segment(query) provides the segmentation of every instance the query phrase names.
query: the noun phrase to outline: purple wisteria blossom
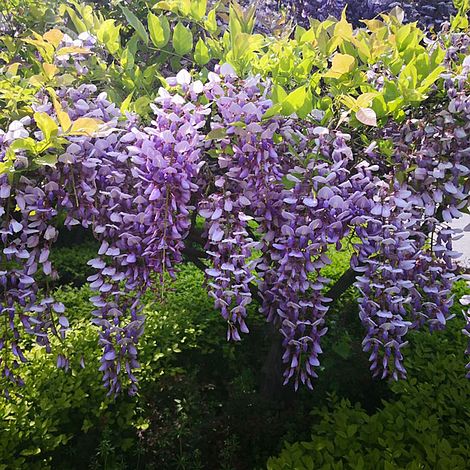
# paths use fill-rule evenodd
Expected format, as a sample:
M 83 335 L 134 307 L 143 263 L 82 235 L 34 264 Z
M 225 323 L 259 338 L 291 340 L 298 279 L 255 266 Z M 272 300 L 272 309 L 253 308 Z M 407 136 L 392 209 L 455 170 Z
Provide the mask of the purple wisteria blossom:
M 403 353 L 408 330 L 422 328 L 441 329 L 451 317 L 451 288 L 457 276 L 451 222 L 467 210 L 470 188 L 470 104 L 467 85 L 470 61 L 467 56 L 456 74 L 444 73 L 444 91 L 432 115 L 421 116 L 420 110 L 411 110 L 400 123 L 392 122 L 374 132 L 374 139 L 390 142 L 391 152 L 384 155 L 376 141 L 364 148 L 342 128 L 330 129 L 317 124 L 314 112 L 306 118 L 272 115 L 271 84 L 258 77 L 239 78 L 227 63 L 197 77 L 185 70 L 168 79 L 152 106 L 154 117 L 150 123 L 143 123 L 134 115 L 122 111 L 93 84 L 57 89 L 57 103 L 43 90 L 36 95 L 33 110 L 61 123 L 58 104 L 71 122 L 86 119 L 99 124 L 92 133 L 71 133 L 59 126 L 57 147 L 45 152 L 42 163 L 19 142 L 40 142 L 44 136 L 33 116 L 14 121 L 0 134 L 0 161 L 7 170 L 0 175 L 0 313 L 6 322 L 0 331 L 0 363 L 7 382 L 22 383 L 16 371 L 26 358 L 20 346 L 25 332 L 50 351 L 50 334 L 63 336 L 69 326 L 64 306 L 53 299 L 51 292 L 56 273 L 49 259 L 62 215 L 66 229 L 79 225 L 92 231 L 100 245 L 97 255 L 89 263 L 96 271 L 88 280 L 93 291 L 93 323 L 98 327 L 103 381 L 111 394 L 137 391 L 138 343 L 144 328 L 141 299 L 148 287 L 163 285 L 167 274 L 173 278 L 192 245 L 206 274 L 207 289 L 227 325 L 227 339 L 238 341 L 248 330 L 247 312 L 257 288 L 261 313 L 279 329 L 282 339 L 285 383 L 312 388 L 318 369 L 330 300 L 325 293 L 329 282 L 322 270 L 329 262 L 328 249 L 342 250 L 345 240 L 353 240 L 355 251 L 351 264 L 356 273 L 361 321 L 365 329 L 363 348 L 369 354 L 374 377 L 404 378 Z M 86 53 L 56 58 L 58 67 L 73 67 L 85 75 L 88 61 Z M 468 51 L 468 37 L 454 40 L 446 58 L 447 65 Z M 82 34 L 75 42 L 64 36 L 63 45 L 89 48 L 95 39 Z M 380 66 L 368 73 L 369 82 L 380 88 Z M 61 351 L 57 358 L 57 367 L 69 369 L 68 357 Z M 323 3 L 322 8 L 341 11 L 344 1 Z M 470 322 L 463 332 L 470 335 Z

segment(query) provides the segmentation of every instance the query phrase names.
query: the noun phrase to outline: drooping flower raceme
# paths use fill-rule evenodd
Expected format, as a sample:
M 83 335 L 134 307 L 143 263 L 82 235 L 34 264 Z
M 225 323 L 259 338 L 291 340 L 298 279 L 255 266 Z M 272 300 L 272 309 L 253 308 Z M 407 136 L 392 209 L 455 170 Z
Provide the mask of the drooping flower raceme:
M 0 162 L 5 169 L 0 176 L 1 264 L 1 308 L 8 327 L 1 329 L 0 345 L 3 374 L 10 381 L 19 382 L 14 371 L 25 357 L 20 347 L 23 332 L 32 334 L 49 350 L 49 333 L 63 334 L 68 325 L 63 306 L 52 299 L 50 289 L 56 275 L 48 257 L 57 236 L 57 215 L 65 214 L 65 227 L 89 227 L 101 244 L 97 256 L 88 263 L 97 271 L 88 279 L 93 290 L 94 322 L 100 329 L 103 380 L 110 393 L 118 393 L 124 385 L 132 393 L 136 392 L 137 344 L 144 327 L 140 297 L 155 280 L 160 285 L 168 273 L 172 277 L 194 243 L 204 265 L 208 290 L 227 325 L 227 339 L 237 340 L 249 329 L 248 308 L 257 287 L 263 315 L 280 329 L 284 349 L 285 381 L 312 386 L 322 351 L 321 339 L 326 333 L 326 316 L 330 299 L 324 293 L 329 280 L 322 275 L 331 247 L 340 250 L 346 237 L 355 237 L 356 253 L 351 262 L 356 271 L 361 320 L 367 333 L 362 347 L 370 354 L 372 372 L 379 377 L 405 377 L 402 352 L 408 330 L 426 325 L 432 329 L 441 329 L 450 318 L 451 290 L 455 267 L 450 220 L 459 217 L 468 200 L 469 153 L 469 105 L 465 82 L 469 67 L 465 61 L 459 76 L 448 75 L 442 105 L 431 118 L 410 119 L 386 126 L 378 135 L 393 143 L 393 151 L 386 159 L 373 143 L 364 150 L 347 133 L 322 127 L 309 120 L 271 115 L 270 84 L 254 77 L 242 81 L 228 65 L 209 72 L 205 84 L 184 71 L 168 79 L 168 88 L 161 90 L 153 106 L 154 120 L 147 126 L 130 114 L 124 115 L 94 84 L 59 90 L 55 98 L 41 91 L 34 106 L 35 117 L 13 122 L 0 136 Z M 37 157 L 30 154 L 21 139 L 43 140 L 37 119 L 46 116 L 61 124 L 60 108 L 71 122 L 100 123 L 92 132 L 69 133 L 59 125 L 57 147 Z M 67 358 L 59 355 L 58 366 L 68 368 Z

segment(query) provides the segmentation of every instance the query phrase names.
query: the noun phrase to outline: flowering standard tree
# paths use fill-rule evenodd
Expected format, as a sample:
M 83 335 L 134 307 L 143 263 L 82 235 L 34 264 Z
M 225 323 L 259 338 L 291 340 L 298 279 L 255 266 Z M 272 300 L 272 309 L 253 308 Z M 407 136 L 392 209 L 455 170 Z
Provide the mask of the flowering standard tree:
M 443 328 L 450 317 L 451 287 L 457 276 L 450 223 L 468 204 L 470 164 L 468 74 L 468 44 L 461 36 L 445 57 L 433 80 L 441 80 L 425 97 L 425 84 L 417 85 L 417 69 L 402 65 L 399 82 L 403 96 L 395 96 L 394 121 L 383 111 L 383 127 L 377 125 L 380 107 L 390 103 L 393 90 L 382 63 L 374 64 L 363 85 L 376 88 L 353 99 L 351 107 L 333 127 L 334 109 L 304 109 L 306 101 L 289 112 L 299 91 L 286 97 L 280 113 L 280 88 L 259 76 L 239 76 L 228 63 L 200 73 L 183 70 L 167 78 L 152 106 L 153 118 L 149 124 L 113 104 L 95 85 L 85 83 L 41 85 L 32 99 L 30 115 L 11 122 L 0 136 L 0 234 L 3 244 L 0 269 L 1 298 L 0 359 L 5 380 L 20 384 L 19 363 L 26 360 L 24 332 L 50 350 L 49 334 L 65 335 L 68 325 L 63 305 L 53 300 L 50 286 L 57 275 L 48 257 L 58 234 L 59 215 L 67 228 L 79 225 L 91 229 L 101 244 L 96 257 L 88 262 L 97 272 L 89 278 L 95 308 L 93 321 L 100 331 L 102 381 L 113 395 L 124 387 L 136 393 L 137 344 L 144 327 L 139 298 L 148 287 L 176 274 L 178 264 L 187 258 L 205 271 L 208 290 L 227 325 L 227 339 L 238 341 L 249 329 L 247 307 L 255 298 L 263 315 L 279 330 L 283 342 L 284 382 L 312 387 L 322 350 L 321 339 L 327 332 L 326 317 L 330 303 L 354 282 L 359 291 L 360 319 L 365 329 L 364 350 L 369 353 L 374 376 L 404 378 L 403 353 L 408 331 L 426 326 L 433 330 Z M 73 42 L 57 31 L 34 41 L 53 45 L 54 63 L 40 63 L 50 82 L 60 69 L 75 70 L 86 80 L 93 38 L 86 36 Z M 341 250 L 347 242 L 355 246 L 350 270 L 330 289 L 321 269 L 330 263 L 327 249 Z M 352 73 L 352 55 L 335 51 L 323 84 L 345 101 L 340 78 Z M 421 56 L 423 70 L 440 54 L 440 48 L 431 45 Z M 354 39 L 343 18 L 337 28 L 341 35 Z M 420 104 L 413 109 L 395 109 L 405 99 Z M 67 356 L 59 354 L 58 367 L 69 368 Z M 378 97 L 377 111 L 366 106 Z M 408 89 L 414 79 L 417 90 Z

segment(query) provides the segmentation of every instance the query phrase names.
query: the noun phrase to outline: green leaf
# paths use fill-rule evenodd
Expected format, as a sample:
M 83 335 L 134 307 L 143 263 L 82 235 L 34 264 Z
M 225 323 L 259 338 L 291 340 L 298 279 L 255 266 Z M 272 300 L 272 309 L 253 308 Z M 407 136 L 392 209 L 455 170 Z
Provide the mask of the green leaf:
M 72 7 L 66 7 L 66 10 L 69 15 L 71 20 L 75 27 L 77 32 L 80 33 L 85 32 L 87 31 L 87 27 L 83 21 L 79 18 L 75 11 Z
M 173 12 L 174 13 L 178 13 L 179 8 L 178 7 L 178 1 L 160 1 L 151 8 L 154 9 L 159 9 Z
M 47 113 L 43 112 L 37 112 L 33 114 L 37 125 L 42 132 L 44 136 L 44 140 L 50 140 L 52 135 L 57 135 L 58 129 L 58 125 Z
M 100 119 L 89 118 L 83 117 L 85 118 L 79 118 L 73 122 L 71 127 L 67 134 L 72 135 L 81 135 L 92 136 L 99 128 L 103 123 Z
M 287 94 L 283 87 L 277 84 L 273 85 L 272 94 L 273 103 L 281 103 L 284 101 L 287 96 Z
M 330 69 L 323 77 L 336 78 L 340 78 L 342 75 L 352 71 L 355 65 L 355 58 L 350 55 L 346 54 L 342 54 L 338 53 L 333 57 L 332 61 L 332 65 Z
M 440 66 L 436 68 L 431 72 L 431 73 L 427 75 L 421 83 L 419 88 L 417 89 L 421 92 L 424 92 L 439 78 L 442 73 L 446 70 L 445 67 Z
M 206 139 L 204 140 L 215 140 L 224 138 L 226 135 L 226 129 L 222 127 L 223 128 L 217 128 L 212 130 L 206 135 Z
M 6 173 L 10 172 L 14 172 L 14 163 L 16 159 L 16 157 L 15 152 L 10 147 L 6 152 L 4 158 L 3 156 L 3 161 L 0 161 L 0 175 Z
M 342 337 L 338 342 L 333 345 L 333 351 L 337 354 L 342 358 L 347 360 L 350 356 L 352 351 L 351 344 L 351 340 L 346 336 Z
M 276 103 L 278 104 L 275 104 L 269 108 L 267 110 L 263 115 L 262 118 L 262 120 L 266 120 L 271 118 L 272 117 L 280 114 L 282 110 L 282 106 L 280 103 Z
M 176 53 L 183 56 L 191 51 L 193 47 L 193 35 L 191 31 L 180 22 L 176 26 L 174 30 L 173 37 L 173 46 Z
M 22 450 L 20 454 L 20 455 L 27 456 L 32 456 L 37 455 L 41 453 L 41 449 L 38 447 L 33 447 L 31 448 Z
M 28 150 L 34 153 L 36 152 L 37 144 L 36 146 L 36 141 L 30 137 L 26 137 L 28 138 L 23 138 L 17 139 L 13 141 L 9 148 L 10 149 L 14 151 L 19 150 Z
M 150 111 L 149 106 L 152 101 L 153 101 L 150 97 L 146 96 L 140 96 L 133 104 L 131 108 L 132 110 L 142 116 L 148 115 L 149 111 Z
M 118 52 L 120 48 L 120 26 L 115 26 L 115 20 L 110 19 L 103 22 L 97 32 L 97 37 L 99 41 L 105 45 L 111 54 L 114 54 Z
M 334 37 L 348 40 L 352 38 L 353 36 L 353 28 L 351 24 L 347 22 L 346 15 L 346 10 L 344 9 L 342 13 L 341 19 L 336 24 L 334 30 Z
M 249 57 L 253 52 L 262 48 L 264 39 L 262 35 L 256 34 L 251 34 L 241 32 L 243 33 L 238 33 L 236 37 L 232 38 L 232 50 L 233 58 L 237 59 Z
M 291 92 L 284 100 L 282 104 L 282 111 L 284 115 L 290 115 L 296 113 L 299 117 L 304 118 L 311 111 L 313 106 L 312 101 L 312 97 L 310 92 L 304 85 Z
M 134 92 L 135 91 L 132 91 L 121 104 L 120 109 L 121 113 L 123 114 L 127 111 L 129 111 L 129 109 L 132 99 Z
M 137 51 L 138 35 L 134 34 L 130 41 L 128 41 L 126 48 L 122 51 L 121 56 L 121 65 L 127 70 L 133 70 L 135 63 L 135 55 Z
M 59 155 L 56 153 L 52 154 L 47 154 L 40 157 L 38 157 L 34 159 L 34 163 L 40 166 L 48 166 L 55 167 L 56 164 L 58 160 Z
M 176 2 L 178 6 L 178 8 L 180 12 L 183 16 L 188 16 L 190 12 L 191 8 L 191 4 L 195 1 L 193 0 L 177 0 Z
M 127 7 L 120 5 L 122 11 L 129 23 L 135 30 L 144 43 L 148 45 L 149 38 L 146 30 L 142 23 L 135 14 L 130 11 Z
M 168 20 L 165 16 L 158 17 L 149 11 L 148 18 L 148 26 L 152 43 L 158 48 L 162 48 L 166 46 L 170 38 L 170 26 Z
M 191 0 L 191 4 L 190 11 L 192 17 L 198 21 L 202 19 L 205 16 L 207 7 L 207 0 Z
M 194 59 L 198 65 L 203 66 L 209 62 L 211 58 L 208 47 L 206 45 L 202 38 L 199 38 L 195 48 Z
M 216 10 L 215 8 L 208 13 L 207 18 L 207 19 L 204 24 L 205 28 L 212 34 L 213 34 L 217 31 Z

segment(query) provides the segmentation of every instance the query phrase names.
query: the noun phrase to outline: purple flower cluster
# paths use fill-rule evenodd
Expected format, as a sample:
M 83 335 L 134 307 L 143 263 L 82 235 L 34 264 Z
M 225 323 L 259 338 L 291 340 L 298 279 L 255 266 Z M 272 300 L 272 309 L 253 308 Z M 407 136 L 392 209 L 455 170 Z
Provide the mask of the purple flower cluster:
M 54 279 L 56 275 L 49 259 L 50 249 L 57 236 L 57 229 L 51 224 L 56 213 L 59 194 L 59 186 L 50 181 L 42 185 L 47 170 L 42 169 L 34 176 L 19 175 L 10 179 L 7 173 L 0 175 L 0 236 L 3 248 L 0 257 L 1 312 L 5 323 L 0 338 L 0 361 L 3 376 L 14 383 L 19 380 L 13 372 L 19 365 L 18 361 L 25 362 L 25 357 L 20 346 L 21 330 L 35 336 L 37 343 L 50 350 L 48 332 L 63 334 L 63 330 L 68 324 L 64 316 L 64 306 L 50 298 L 46 283 L 46 296 L 40 296 L 38 290 L 38 278 Z M 28 130 L 32 119 L 26 118 L 11 123 L 6 133 L 0 133 L 0 161 L 9 159 L 7 148 L 16 139 L 28 137 L 32 131 Z M 21 151 L 15 156 L 14 167 L 20 171 L 27 166 L 28 160 Z
M 192 195 L 198 190 L 196 181 L 201 165 L 201 149 L 204 137 L 199 130 L 205 125 L 208 109 L 203 106 L 198 106 L 178 95 L 172 95 L 162 88 L 153 108 L 156 116 L 151 126 L 144 129 L 145 135 L 128 134 L 128 151 L 136 168 L 135 175 L 141 180 L 142 196 L 147 200 L 142 222 L 146 227 L 143 256 L 147 257 L 149 268 L 161 275 L 166 272 L 173 276 L 175 265 L 182 262 L 182 250 L 191 225 L 190 215 L 194 208 L 191 204 Z M 182 72 L 177 78 L 178 84 L 189 88 L 190 74 Z M 190 93 L 197 94 L 197 87 L 192 86 Z
M 102 242 L 98 257 L 89 263 L 99 271 L 90 279 L 91 287 L 98 292 L 92 299 L 97 309 L 95 322 L 102 327 L 101 342 L 104 349 L 101 368 L 104 372 L 104 381 L 111 392 L 119 392 L 121 385 L 120 378 L 121 372 L 126 373 L 131 383 L 130 392 L 134 393 L 136 379 L 131 370 L 138 368 L 136 344 L 143 330 L 143 317 L 140 313 L 139 297 L 152 282 L 151 275 L 153 271 L 159 273 L 161 283 L 165 272 L 173 274 L 176 265 L 182 261 L 183 242 L 190 228 L 191 196 L 198 189 L 195 183 L 200 167 L 200 150 L 202 139 L 198 129 L 205 124 L 205 110 L 185 101 L 181 96 L 172 96 L 162 89 L 154 107 L 156 118 L 149 127 L 139 128 L 130 117 L 126 122 L 126 127 L 120 135 L 113 131 L 108 137 L 89 143 L 95 147 L 100 141 L 100 148 L 94 154 L 98 164 L 95 179 L 98 185 L 94 203 L 98 213 L 93 223 L 94 232 Z
M 250 289 L 250 284 L 255 278 L 253 274 L 254 261 L 250 260 L 252 249 L 257 246 L 247 231 L 247 223 L 252 217 L 245 214 L 245 209 L 247 201 L 243 195 L 234 194 L 229 190 L 225 190 L 222 196 L 213 194 L 208 201 L 201 202 L 199 212 L 203 217 L 207 218 L 207 242 L 205 248 L 210 258 L 212 267 L 205 270 L 209 280 L 208 285 L 210 294 L 215 300 L 215 307 L 221 311 L 222 316 L 227 322 L 227 340 L 240 341 L 239 330 L 244 333 L 249 333 L 245 320 L 247 313 L 247 306 L 252 300 Z M 217 182 L 219 186 L 225 184 L 222 179 Z
M 75 50 L 80 50 L 84 51 L 80 53 L 74 52 L 66 52 L 62 54 L 56 54 L 54 58 L 54 64 L 65 70 L 68 69 L 73 69 L 73 74 L 80 76 L 86 75 L 89 71 L 89 67 L 88 60 L 91 54 L 97 50 L 97 39 L 93 36 L 86 32 L 83 32 L 78 35 L 77 39 L 73 39 L 67 34 L 64 35 L 57 48 L 58 51 Z
M 300 131 L 287 133 L 293 138 L 296 134 L 295 141 L 304 140 L 297 148 L 304 151 L 290 157 L 295 162 L 284 178 L 290 183 L 280 191 L 272 204 L 275 209 L 276 217 L 271 223 L 263 222 L 267 229 L 264 239 L 263 260 L 259 267 L 262 274 L 260 289 L 264 301 L 262 309 L 268 319 L 279 324 L 283 336 L 284 354 L 283 359 L 286 364 L 285 381 L 293 380 L 295 389 L 301 382 L 312 388 L 311 378 L 318 377 L 313 368 L 319 366 L 320 339 L 327 332 L 324 318 L 331 300 L 324 296 L 324 289 L 329 281 L 321 275 L 322 268 L 331 262 L 326 253 L 329 246 L 334 245 L 338 250 L 354 224 L 361 222 L 360 216 L 367 201 L 365 192 L 370 183 L 370 176 L 354 167 L 352 149 L 347 145 L 350 136 L 318 127 L 311 130 L 310 135 L 302 135 Z M 310 154 L 318 154 L 320 158 L 307 158 L 307 164 L 302 164 Z M 313 147 L 308 142 L 315 142 Z
M 256 263 L 250 259 L 259 245 L 249 233 L 249 222 L 270 212 L 265 203 L 267 193 L 281 175 L 278 168 L 278 158 L 272 142 L 274 130 L 278 128 L 276 123 L 261 123 L 261 117 L 272 104 L 266 97 L 267 89 L 261 86 L 258 77 L 244 81 L 238 80 L 232 68 L 226 65 L 221 67 L 221 76 L 211 75 L 205 94 L 208 99 L 215 100 L 214 116 L 212 120 L 212 133 L 222 130 L 223 138 L 211 140 L 211 145 L 217 150 L 217 164 L 210 167 L 210 178 L 214 187 L 214 193 L 200 203 L 200 214 L 206 218 L 207 251 L 213 264 L 206 272 L 210 279 L 209 286 L 211 295 L 215 297 L 217 306 L 228 323 L 227 338 L 240 340 L 238 329 L 246 334 L 249 330 L 245 323 L 246 307 L 251 301 L 250 283 L 254 280 L 254 270 Z
M 470 154 L 469 98 L 464 85 L 469 69 L 465 64 L 460 76 L 447 76 L 445 87 L 447 95 L 433 116 L 409 120 L 401 125 L 391 124 L 383 131 L 385 136 L 393 141 L 394 149 L 392 160 L 393 172 L 378 185 L 379 190 L 372 196 L 370 213 L 364 217 L 365 224 L 357 228 L 356 232 L 361 240 L 353 265 L 361 274 L 356 281 L 362 295 L 360 299 L 361 318 L 368 331 L 363 348 L 371 353 L 372 369 L 375 375 L 402 377 L 407 373 L 403 367 L 401 350 L 406 333 L 411 328 L 418 328 L 427 323 L 431 330 L 443 328 L 450 317 L 449 309 L 452 304 L 451 288 L 455 277 L 455 260 L 460 255 L 452 249 L 452 240 L 456 233 L 449 225 L 452 220 L 462 216 L 461 210 L 468 206 L 469 194 Z M 373 144 L 366 152 L 371 159 L 378 160 Z
M 82 118 L 98 119 L 104 123 L 99 132 L 92 136 L 70 136 L 68 146 L 60 157 L 56 168 L 49 171 L 47 177 L 61 188 L 60 197 L 57 208 L 66 212 L 65 226 L 70 227 L 80 224 L 85 227 L 91 227 L 101 246 L 98 252 L 99 257 L 90 261 L 90 265 L 97 269 L 97 273 L 89 278 L 90 286 L 97 293 L 91 299 L 95 307 L 93 322 L 101 327 L 99 343 L 103 348 L 102 367 L 103 379 L 110 392 L 117 392 L 120 388 L 120 372 L 127 373 L 133 390 L 135 378 L 130 371 L 137 367 L 135 343 L 142 332 L 143 319 L 139 314 L 139 295 L 149 278 L 148 270 L 141 258 L 141 239 L 135 236 L 139 225 L 135 212 L 138 208 L 138 191 L 132 178 L 132 168 L 127 150 L 126 132 L 134 125 L 134 119 L 130 118 L 122 124 L 117 122 L 121 116 L 115 105 L 108 101 L 105 93 L 96 95 L 96 87 L 92 85 L 83 85 L 76 89 L 64 90 L 58 93 L 61 105 L 72 121 Z M 46 112 L 54 116 L 54 108 L 45 96 L 41 105 L 37 106 L 37 111 Z
M 352 265 L 356 271 L 361 320 L 365 328 L 364 350 L 370 353 L 371 369 L 376 376 L 398 378 L 405 376 L 402 351 L 408 330 L 426 325 L 432 329 L 443 328 L 450 317 L 456 254 L 452 248 L 451 220 L 459 217 L 468 204 L 470 163 L 470 103 L 466 86 L 470 63 L 466 58 L 458 76 L 445 75 L 445 93 L 433 115 L 390 124 L 376 135 L 393 143 L 393 154 L 386 160 L 374 142 L 366 150 L 357 147 L 350 135 L 324 128 L 294 117 L 266 116 L 272 105 L 269 85 L 256 76 L 242 81 L 227 64 L 209 73 L 205 83 L 194 79 L 185 69 L 167 80 L 168 89 L 161 89 L 153 107 L 155 119 L 146 127 L 130 114 L 125 115 L 93 84 L 57 91 L 57 100 L 71 121 L 93 119 L 101 123 L 98 130 L 89 135 L 58 130 L 62 142 L 56 163 L 37 165 L 26 149 L 13 150 L 11 143 L 29 137 L 36 142 L 44 138 L 33 118 L 12 122 L 6 132 L 0 132 L 0 164 L 12 163 L 15 171 L 0 174 L 0 235 L 2 242 L 0 280 L 0 312 L 6 324 L 0 326 L 0 363 L 6 380 L 19 383 L 14 371 L 25 358 L 20 346 L 24 332 L 34 335 L 38 343 L 50 349 L 49 334 L 63 335 L 68 325 L 63 305 L 54 301 L 49 291 L 56 274 L 48 258 L 57 234 L 57 215 L 65 213 L 65 227 L 80 225 L 91 229 L 101 244 L 97 256 L 88 263 L 97 271 L 88 279 L 93 290 L 94 322 L 100 329 L 103 380 L 110 393 L 118 393 L 123 386 L 136 393 L 137 345 L 144 326 L 140 297 L 153 282 L 163 283 L 166 273 L 173 277 L 190 243 L 196 242 L 205 248 L 207 287 L 228 326 L 227 339 L 241 340 L 240 332 L 248 333 L 247 312 L 254 288 L 258 287 L 262 313 L 281 330 L 284 350 L 285 382 L 311 387 L 322 350 L 320 342 L 327 330 L 325 317 L 330 299 L 324 294 L 328 281 L 321 272 L 330 261 L 326 253 L 331 246 L 341 251 L 346 236 L 358 237 Z M 50 96 L 39 92 L 34 110 L 60 121 Z M 68 369 L 68 358 L 59 354 L 58 366 Z M 448 61 L 459 55 L 463 46 L 458 42 Z M 198 215 L 206 219 L 201 233 L 195 223 Z

